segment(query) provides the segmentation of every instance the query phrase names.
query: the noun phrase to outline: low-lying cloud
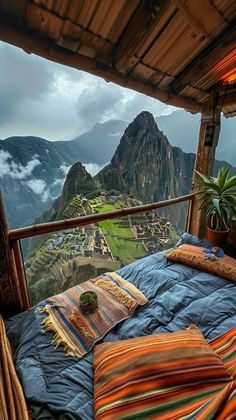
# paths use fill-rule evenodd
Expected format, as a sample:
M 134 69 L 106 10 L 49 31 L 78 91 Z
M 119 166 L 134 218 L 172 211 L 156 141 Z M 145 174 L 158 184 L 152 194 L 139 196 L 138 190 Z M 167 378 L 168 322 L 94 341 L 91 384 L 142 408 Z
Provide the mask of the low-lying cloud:
M 61 164 L 59 168 L 65 177 L 66 177 L 67 173 L 68 173 L 70 168 L 71 168 L 71 165 Z
M 43 193 L 46 187 L 46 182 L 44 180 L 40 179 L 32 179 L 28 181 L 27 180 L 26 184 L 35 194 L 40 195 Z
M 90 163 L 86 164 L 88 163 L 83 163 L 83 164 L 85 167 L 88 173 L 90 173 L 90 175 L 94 176 L 108 164 L 101 165 Z
M 29 160 L 25 166 L 18 164 L 14 161 L 12 156 L 9 152 L 2 150 L 0 150 L 0 177 L 6 176 L 6 175 L 10 176 L 14 179 L 22 180 L 30 176 L 32 176 L 32 173 L 35 167 L 41 164 L 37 156 L 38 155 L 34 155 L 31 160 Z

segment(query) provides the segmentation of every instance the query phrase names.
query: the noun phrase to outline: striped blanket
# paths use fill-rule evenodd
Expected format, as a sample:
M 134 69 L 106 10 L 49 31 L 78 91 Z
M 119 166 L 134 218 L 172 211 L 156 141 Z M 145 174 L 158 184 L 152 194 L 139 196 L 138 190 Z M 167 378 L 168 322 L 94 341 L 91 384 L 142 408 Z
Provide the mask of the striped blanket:
M 192 355 L 196 354 L 198 342 L 194 336 L 189 361 L 193 366 L 186 377 L 183 368 L 179 363 L 178 352 L 182 348 L 186 358 L 186 365 L 188 366 L 187 351 L 183 349 L 187 342 L 186 331 L 168 334 L 160 334 L 157 338 L 163 344 L 159 351 L 154 351 L 154 344 L 150 345 L 152 352 L 147 356 L 149 344 L 155 342 L 154 336 L 145 336 L 142 340 L 138 338 L 127 340 L 128 346 L 126 340 L 114 343 L 105 343 L 95 347 L 94 365 L 95 369 L 95 420 L 144 420 L 148 419 L 169 420 L 175 420 L 179 419 L 186 420 L 236 420 L 236 326 L 225 333 L 202 346 L 202 351 L 198 357 L 194 359 Z M 163 355 L 160 350 L 163 346 L 171 349 L 177 355 L 167 366 L 163 365 Z M 215 361 L 213 355 L 207 354 L 206 349 L 208 343 L 218 357 Z M 220 366 L 222 360 L 226 374 L 225 378 Z M 142 363 L 140 355 L 150 359 Z M 159 371 L 154 369 L 155 364 L 159 364 Z M 136 357 L 136 363 L 135 368 L 132 357 Z M 199 375 L 198 379 L 193 380 L 194 375 Z M 179 343 L 175 339 L 178 335 Z M 118 370 L 120 375 L 115 376 Z M 118 357 L 115 356 L 117 350 Z
M 50 331 L 54 333 L 52 343 L 56 345 L 63 345 L 67 354 L 73 356 L 80 358 L 92 349 L 93 345 L 105 335 L 110 330 L 116 325 L 122 321 L 132 316 L 138 305 L 143 305 L 147 303 L 147 299 L 136 287 L 114 272 L 112 273 L 107 273 L 97 278 L 85 282 L 69 289 L 63 293 L 52 297 L 47 300 L 47 304 L 39 311 L 44 312 L 48 315 L 43 319 L 42 324 L 45 331 Z M 79 305 L 80 295 L 86 291 L 92 291 L 96 293 L 98 298 L 98 309 L 92 314 L 83 315 L 80 310 Z

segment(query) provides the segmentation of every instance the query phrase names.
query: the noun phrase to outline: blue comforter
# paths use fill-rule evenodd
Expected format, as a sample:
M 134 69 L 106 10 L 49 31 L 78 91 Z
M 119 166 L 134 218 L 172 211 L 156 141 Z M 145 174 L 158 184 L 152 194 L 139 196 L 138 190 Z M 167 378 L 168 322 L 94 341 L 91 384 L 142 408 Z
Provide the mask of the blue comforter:
M 184 329 L 192 323 L 196 324 L 202 331 L 208 340 L 213 338 L 230 328 L 236 325 L 236 283 L 175 263 L 168 262 L 165 257 L 165 252 L 160 252 L 131 264 L 117 271 L 120 275 L 131 282 L 146 295 L 149 301 L 146 306 L 138 309 L 134 317 L 125 321 L 108 334 L 103 341 L 113 341 L 155 333 L 168 332 Z M 93 353 L 89 353 L 80 361 L 66 355 L 61 347 L 56 349 L 49 343 L 52 337 L 50 333 L 43 333 L 40 324 L 43 317 L 37 306 L 29 312 L 20 314 L 6 322 L 7 331 L 12 347 L 17 371 L 24 389 L 27 401 L 34 419 L 78 419 L 89 420 L 93 419 L 93 371 L 92 367 Z

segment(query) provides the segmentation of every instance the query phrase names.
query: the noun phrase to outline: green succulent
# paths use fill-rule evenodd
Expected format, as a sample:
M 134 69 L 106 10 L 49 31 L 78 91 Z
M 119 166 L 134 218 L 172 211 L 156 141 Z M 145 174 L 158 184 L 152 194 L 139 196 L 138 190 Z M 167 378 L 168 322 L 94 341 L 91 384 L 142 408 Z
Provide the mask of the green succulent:
M 230 177 L 231 165 L 225 169 L 220 168 L 216 177 L 207 176 L 196 171 L 200 178 L 199 184 L 201 189 L 198 193 L 200 197 L 201 204 L 200 208 L 203 212 L 203 215 L 210 228 L 218 231 L 222 231 L 226 230 L 232 226 L 232 220 L 236 218 L 236 176 Z

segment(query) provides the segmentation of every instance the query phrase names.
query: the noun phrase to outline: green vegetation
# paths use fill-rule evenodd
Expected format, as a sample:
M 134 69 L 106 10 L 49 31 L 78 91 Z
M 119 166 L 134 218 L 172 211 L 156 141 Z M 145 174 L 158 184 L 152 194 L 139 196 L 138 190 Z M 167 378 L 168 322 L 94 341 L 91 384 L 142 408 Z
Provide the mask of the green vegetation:
M 120 225 L 121 220 L 126 221 L 128 226 L 128 220 L 126 217 L 121 219 L 115 219 L 103 221 L 98 223 L 107 241 L 113 255 L 116 259 L 120 260 L 122 264 L 127 264 L 138 258 L 141 258 L 147 254 L 142 242 L 135 240 L 134 235 L 130 227 L 124 227 Z M 120 201 L 113 204 L 106 204 L 101 207 L 96 207 L 96 210 L 100 213 L 109 211 L 113 211 L 123 206 Z

